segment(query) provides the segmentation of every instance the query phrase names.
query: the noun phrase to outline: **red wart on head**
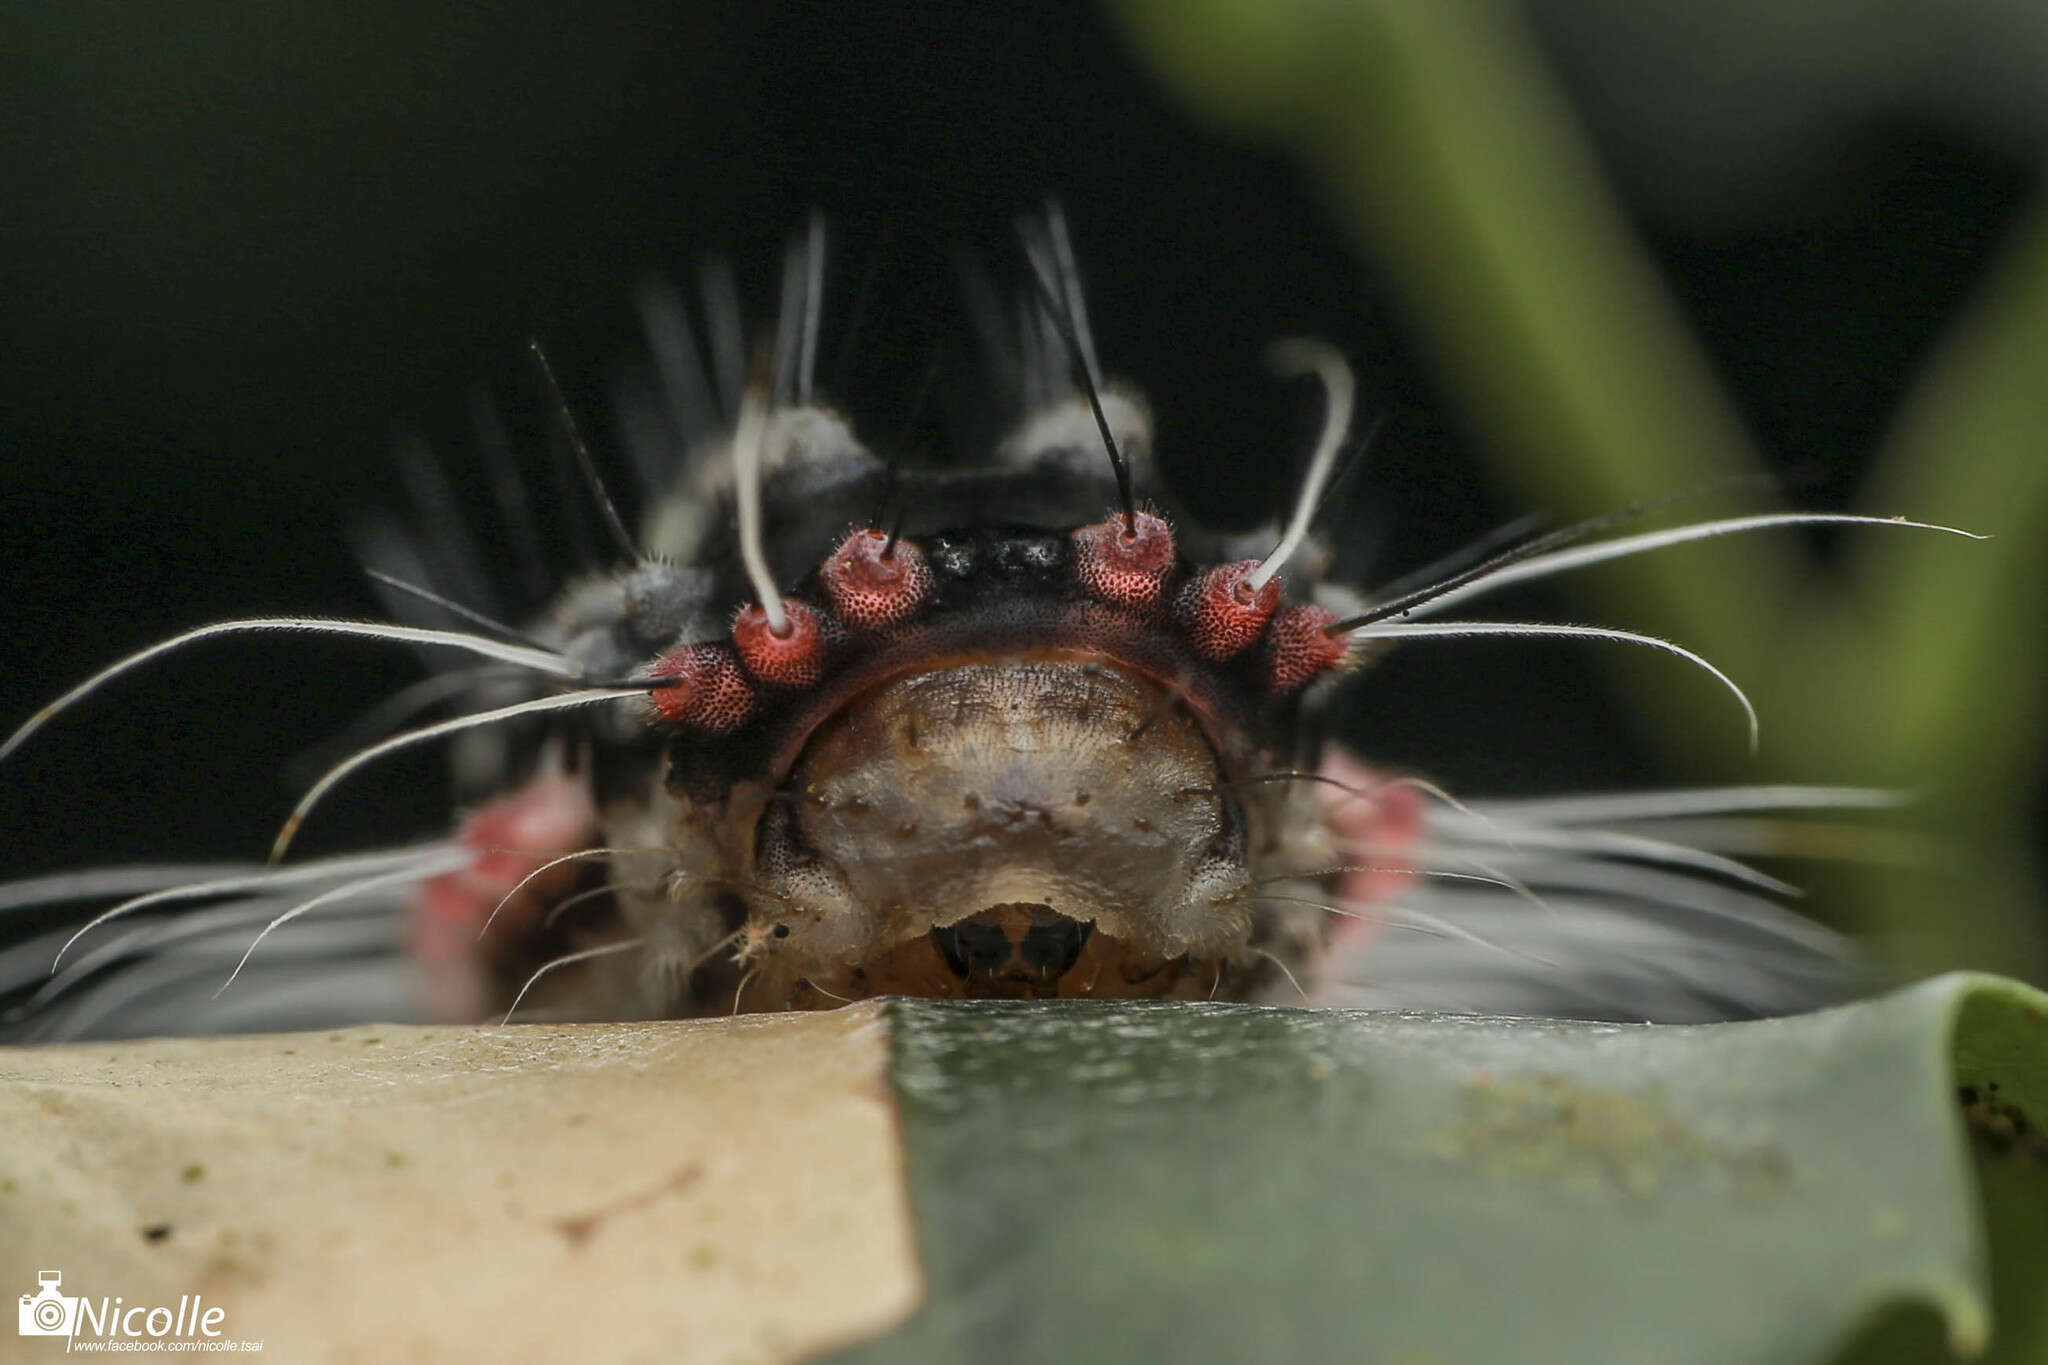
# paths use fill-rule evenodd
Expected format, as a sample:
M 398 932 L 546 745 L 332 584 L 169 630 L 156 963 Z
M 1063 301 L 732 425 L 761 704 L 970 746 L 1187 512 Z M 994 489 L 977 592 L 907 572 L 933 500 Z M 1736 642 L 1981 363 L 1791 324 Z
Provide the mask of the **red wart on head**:
M 899 623 L 917 612 L 930 595 L 933 578 L 922 550 L 913 542 L 892 538 L 877 528 L 853 531 L 820 569 L 820 581 L 835 613 L 852 629 L 873 631 Z
M 787 597 L 780 599 L 785 619 L 778 634 L 765 607 L 755 602 L 742 607 L 736 615 L 732 629 L 734 647 L 748 673 L 766 683 L 790 687 L 805 687 L 816 683 L 822 675 L 826 642 L 824 624 L 816 609 Z
M 1128 520 L 1120 512 L 1104 521 L 1079 528 L 1071 536 L 1076 575 L 1084 591 L 1110 605 L 1141 611 L 1152 610 L 1162 601 L 1177 558 L 1173 532 L 1166 519 L 1147 511 L 1135 511 Z
M 1279 578 L 1271 578 L 1255 591 L 1247 583 L 1261 565 L 1255 561 L 1243 561 L 1210 568 L 1183 593 L 1175 609 L 1196 655 L 1215 663 L 1235 657 L 1257 643 L 1281 602 L 1282 588 Z
M 669 722 L 721 733 L 737 728 L 751 712 L 754 700 L 753 689 L 733 650 L 723 643 L 699 643 L 680 647 L 658 658 L 651 667 L 653 676 L 677 679 L 668 686 L 652 689 L 650 699 L 657 710 Z
M 1349 636 L 1330 633 L 1328 628 L 1339 621 L 1335 613 L 1314 604 L 1290 606 L 1275 616 L 1266 633 L 1262 662 L 1262 673 L 1268 690 L 1277 695 L 1290 695 L 1324 674 L 1342 666 L 1350 653 Z

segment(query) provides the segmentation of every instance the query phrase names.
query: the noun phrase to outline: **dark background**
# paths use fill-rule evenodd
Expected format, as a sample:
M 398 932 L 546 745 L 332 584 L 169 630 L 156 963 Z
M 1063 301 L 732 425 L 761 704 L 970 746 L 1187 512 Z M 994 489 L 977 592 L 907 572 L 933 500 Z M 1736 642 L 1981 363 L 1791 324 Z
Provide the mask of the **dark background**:
M 0 23 L 8 121 L 0 288 L 0 728 L 123 651 L 210 619 L 273 613 L 374 613 L 343 539 L 366 507 L 402 503 L 388 449 L 395 429 L 422 431 L 464 476 L 466 385 L 490 384 L 533 446 L 521 344 L 540 334 L 602 448 L 608 380 L 636 346 L 632 285 L 650 267 L 686 274 L 706 251 L 730 255 L 767 309 L 781 243 L 815 206 L 833 223 L 835 308 L 871 277 L 858 350 L 824 379 L 873 439 L 889 435 L 936 346 L 964 350 L 950 253 L 961 244 L 1000 260 L 1013 218 L 1056 189 L 1068 204 L 1105 364 L 1152 396 L 1164 463 L 1212 519 L 1280 512 L 1317 414 L 1313 396 L 1269 379 L 1259 357 L 1272 337 L 1312 331 L 1344 346 L 1389 425 L 1329 526 L 1351 560 L 1390 577 L 1526 509 L 1491 495 L 1469 436 L 1431 388 L 1388 284 L 1357 259 L 1308 180 L 1283 160 L 1184 117 L 1094 5 L 952 2 L 913 5 L 510 3 L 490 7 L 211 3 L 167 7 L 89 3 L 19 8 Z M 1932 93 L 1856 92 L 1783 127 L 1725 126 L 1710 101 L 1649 118 L 1637 101 L 1674 96 L 1651 62 L 1687 56 L 1616 39 L 1593 7 L 1543 31 L 1648 240 L 1764 446 L 1810 476 L 1797 501 L 1822 507 L 1842 498 L 1916 365 L 1963 299 L 2031 183 L 2027 140 Z M 119 685 L 40 735 L 0 772 L 0 871 L 147 857 L 260 853 L 291 799 L 286 764 L 416 672 L 402 651 L 274 638 L 212 643 Z M 1370 752 L 1480 792 L 1659 781 L 1598 674 L 1555 650 L 1466 648 L 1393 660 L 1359 690 L 1356 740 Z M 447 820 L 431 755 L 355 780 L 313 824 L 305 847 L 426 832 Z M 1717 153 L 1675 164 L 1660 125 Z M 948 364 L 952 404 L 976 401 L 962 365 Z M 913 445 L 942 439 L 936 418 L 912 430 Z

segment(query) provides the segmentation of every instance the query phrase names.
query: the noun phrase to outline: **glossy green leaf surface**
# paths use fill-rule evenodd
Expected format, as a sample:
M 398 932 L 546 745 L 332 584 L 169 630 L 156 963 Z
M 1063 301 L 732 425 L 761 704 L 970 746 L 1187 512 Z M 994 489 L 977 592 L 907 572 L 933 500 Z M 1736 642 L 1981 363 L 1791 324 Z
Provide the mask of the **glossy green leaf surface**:
M 1977 1351 L 1994 1340 L 1989 1257 L 1960 1084 L 1978 1098 L 1973 1120 L 2004 1201 L 2001 1243 L 2037 1232 L 2048 1175 L 2026 1115 L 2048 1111 L 2048 997 L 1991 977 L 1951 975 L 1870 1002 L 1792 1019 L 1694 1027 L 1622 1026 L 1201 1005 L 895 1004 L 895 1075 L 930 1301 L 903 1331 L 852 1352 L 853 1360 L 1334 1359 L 1401 1362 L 1821 1362 L 1913 1342 L 1916 1349 Z M 1996 1355 L 2021 1360 L 2048 1343 L 2035 1308 L 2004 1302 Z

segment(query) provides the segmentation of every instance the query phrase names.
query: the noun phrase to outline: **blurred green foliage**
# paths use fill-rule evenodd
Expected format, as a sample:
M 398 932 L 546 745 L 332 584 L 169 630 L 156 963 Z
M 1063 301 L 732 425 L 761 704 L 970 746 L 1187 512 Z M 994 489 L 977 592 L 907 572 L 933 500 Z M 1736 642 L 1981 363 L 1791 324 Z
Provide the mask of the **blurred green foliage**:
M 1763 752 L 1750 763 L 1703 691 L 1654 681 L 1633 689 L 1673 756 L 1710 780 L 1872 782 L 1919 792 L 1915 818 L 1936 835 L 1936 866 L 1903 869 L 1892 860 L 1839 872 L 1825 907 L 1902 977 L 1966 965 L 2048 980 L 2048 945 L 2033 827 L 2044 710 L 2041 586 L 2048 581 L 2048 383 L 2048 212 L 2018 230 L 1914 387 L 1865 483 L 1859 512 L 1949 523 L 1994 537 L 1982 543 L 1882 530 L 1853 536 L 1839 559 L 1823 567 L 1790 536 L 1750 536 L 1662 553 L 1586 574 L 1582 590 L 1608 621 L 1667 634 L 1713 657 L 1754 695 L 1764 718 Z M 1316 173 L 1358 240 L 1397 285 L 1447 390 L 1469 413 L 1500 473 L 1540 505 L 1581 516 L 1764 469 L 1599 168 L 1584 131 L 1513 5 L 1491 0 L 1118 0 L 1127 24 L 1170 85 L 1215 117 L 1281 141 Z

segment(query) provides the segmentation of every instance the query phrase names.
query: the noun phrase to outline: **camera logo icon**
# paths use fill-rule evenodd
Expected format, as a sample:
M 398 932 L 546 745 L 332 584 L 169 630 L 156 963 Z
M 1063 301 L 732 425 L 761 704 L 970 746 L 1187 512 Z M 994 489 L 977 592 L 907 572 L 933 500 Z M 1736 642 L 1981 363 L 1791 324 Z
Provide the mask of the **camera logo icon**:
M 22 1336 L 70 1336 L 78 1318 L 79 1297 L 62 1295 L 59 1291 L 62 1275 L 61 1270 L 38 1271 L 38 1292 L 33 1296 L 25 1294 L 19 1297 L 18 1334 Z

